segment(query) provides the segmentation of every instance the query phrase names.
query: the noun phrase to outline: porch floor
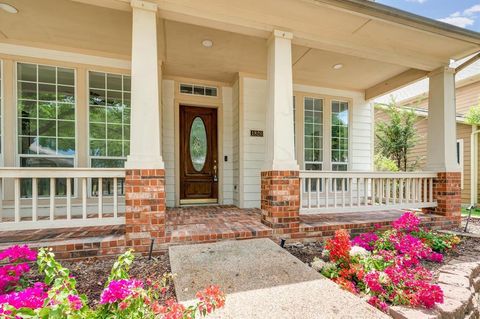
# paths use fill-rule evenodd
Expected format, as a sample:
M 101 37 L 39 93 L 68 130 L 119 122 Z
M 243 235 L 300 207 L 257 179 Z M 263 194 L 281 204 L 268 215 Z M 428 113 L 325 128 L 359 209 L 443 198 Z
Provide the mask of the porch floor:
M 273 233 L 272 229 L 261 223 L 261 209 L 241 209 L 235 206 L 229 206 L 221 205 L 219 206 L 199 206 L 168 208 L 166 214 L 166 236 L 170 243 L 204 242 L 215 241 L 225 239 L 245 239 L 267 237 L 271 237 Z

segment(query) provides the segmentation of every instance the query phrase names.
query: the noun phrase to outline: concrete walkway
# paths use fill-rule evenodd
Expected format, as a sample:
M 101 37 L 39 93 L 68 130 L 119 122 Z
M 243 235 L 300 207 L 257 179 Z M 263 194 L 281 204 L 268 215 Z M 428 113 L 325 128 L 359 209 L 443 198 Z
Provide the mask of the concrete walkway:
M 227 294 L 226 307 L 208 318 L 236 319 L 295 318 L 390 318 L 357 297 L 341 289 L 335 284 L 312 269 L 267 238 L 239 241 L 226 241 L 214 243 L 170 247 L 170 260 L 173 273 L 178 275 L 175 279 L 175 287 L 178 301 L 187 302 L 195 298 L 195 293 L 212 284 L 220 286 Z

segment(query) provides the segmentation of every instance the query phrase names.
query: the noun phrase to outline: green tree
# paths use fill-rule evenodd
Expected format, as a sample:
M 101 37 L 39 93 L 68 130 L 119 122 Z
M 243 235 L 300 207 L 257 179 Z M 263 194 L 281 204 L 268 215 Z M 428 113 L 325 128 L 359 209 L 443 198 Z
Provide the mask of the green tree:
M 416 116 L 412 110 L 403 109 L 397 106 L 395 101 L 393 100 L 388 105 L 382 107 L 388 116 L 388 120 L 384 122 L 380 121 L 376 123 L 375 131 L 376 137 L 376 153 L 384 156 L 394 161 L 398 168 L 402 171 L 406 171 L 414 168 L 408 165 L 408 151 L 417 144 L 418 138 L 415 127 L 414 127 Z
M 471 125 L 480 125 L 480 102 L 478 105 L 470 107 L 465 117 L 466 117 L 466 122 Z

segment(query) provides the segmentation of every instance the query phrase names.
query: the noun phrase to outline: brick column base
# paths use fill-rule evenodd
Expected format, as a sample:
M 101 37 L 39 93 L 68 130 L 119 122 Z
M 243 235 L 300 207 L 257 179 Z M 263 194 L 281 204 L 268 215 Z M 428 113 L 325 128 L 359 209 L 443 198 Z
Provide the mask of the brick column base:
M 299 171 L 265 171 L 261 173 L 261 198 L 262 222 L 273 229 L 275 234 L 284 234 L 298 232 L 299 228 L 300 187 Z
M 424 209 L 423 211 L 427 213 L 431 213 L 444 216 L 453 221 L 460 223 L 461 217 L 461 172 L 440 172 L 434 180 L 433 187 L 433 196 L 437 203 L 437 207 Z
M 126 223 L 126 245 L 132 247 L 138 252 L 147 252 L 149 248 L 151 238 L 155 238 L 157 244 L 163 243 L 165 236 L 165 213 L 166 209 L 165 200 L 165 171 L 162 169 L 130 169 L 126 171 L 125 187 Z

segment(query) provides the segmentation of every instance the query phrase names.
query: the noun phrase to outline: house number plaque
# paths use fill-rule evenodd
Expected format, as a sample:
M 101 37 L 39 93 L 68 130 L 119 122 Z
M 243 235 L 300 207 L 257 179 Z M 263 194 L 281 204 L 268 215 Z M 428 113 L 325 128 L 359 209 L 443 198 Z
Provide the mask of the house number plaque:
M 253 137 L 263 137 L 263 131 L 261 130 L 250 130 L 250 136 Z

